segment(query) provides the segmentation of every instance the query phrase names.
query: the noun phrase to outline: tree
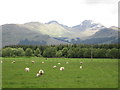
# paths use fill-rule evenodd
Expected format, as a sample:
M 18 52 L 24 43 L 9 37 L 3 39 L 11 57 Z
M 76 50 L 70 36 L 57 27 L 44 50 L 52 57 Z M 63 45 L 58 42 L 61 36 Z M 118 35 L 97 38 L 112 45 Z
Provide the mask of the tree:
M 4 57 L 8 57 L 12 56 L 12 48 L 8 47 L 3 49 L 2 50 L 2 56 Z
M 67 53 L 67 57 L 70 58 L 74 58 L 75 57 L 75 53 L 73 49 L 69 49 Z
M 83 54 L 84 52 L 82 48 L 77 47 L 77 49 L 76 47 L 74 51 L 75 53 L 75 57 L 78 58 L 83 58 Z
M 62 57 L 62 51 L 60 50 L 56 52 L 56 57 Z
M 111 49 L 108 49 L 106 52 L 106 56 L 107 58 L 111 58 L 110 51 L 111 53 Z
M 42 56 L 41 55 L 41 52 L 39 48 L 38 48 L 34 51 L 34 55 L 38 57 Z
M 16 48 L 12 48 L 11 55 L 12 57 L 16 57 L 18 54 L 18 50 Z
M 65 47 L 62 49 L 62 53 L 64 57 L 67 57 L 68 48 Z
M 56 57 L 56 53 L 57 49 L 54 47 L 48 47 L 50 48 L 46 48 L 43 53 L 43 56 L 46 57 Z
M 110 52 L 110 56 L 113 58 L 118 58 L 118 49 L 114 48 L 112 48 Z
M 33 52 L 31 48 L 27 48 L 25 51 L 25 55 L 28 56 L 32 56 Z
M 93 54 L 94 57 L 99 58 L 105 58 L 106 56 L 106 54 L 107 50 L 103 48 L 99 49 L 94 49 Z
M 84 53 L 83 51 L 83 56 L 86 58 L 90 58 L 91 56 L 91 49 L 89 48 L 85 48 L 83 49 Z
M 17 56 L 24 56 L 25 54 L 25 50 L 24 52 L 23 48 L 19 48 L 17 49 L 18 53 L 17 51 Z

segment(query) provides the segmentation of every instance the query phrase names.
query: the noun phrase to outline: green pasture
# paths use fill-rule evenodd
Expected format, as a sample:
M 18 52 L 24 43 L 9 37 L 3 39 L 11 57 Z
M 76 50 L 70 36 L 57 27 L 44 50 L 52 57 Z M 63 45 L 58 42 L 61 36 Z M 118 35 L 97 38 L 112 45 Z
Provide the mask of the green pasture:
M 91 62 L 91 59 L 85 58 L 49 58 L 46 60 L 45 58 L 31 57 L 20 57 L 18 58 L 3 58 L 2 69 L 2 87 L 5 88 L 117 88 L 118 86 L 118 60 L 116 59 L 93 59 Z M 41 69 L 43 69 L 45 73 L 43 76 L 37 77 L 36 78 L 36 73 Z M 31 68 L 30 69 L 30 72 L 26 72 L 23 70 L 27 67 Z M 82 67 L 83 65 L 83 69 L 81 69 L 79 68 L 81 64 L 80 65 L 81 60 L 83 62 Z M 59 68 L 63 66 L 65 69 L 64 71 L 60 71 Z M 34 64 L 30 62 L 33 60 L 36 62 Z M 52 67 L 55 65 L 58 67 L 54 69 Z M 11 63 L 13 60 L 17 62 L 15 63 Z M 62 64 L 59 65 L 57 64 L 58 62 Z M 41 63 L 44 61 L 44 64 Z M 67 65 L 66 62 L 69 62 Z

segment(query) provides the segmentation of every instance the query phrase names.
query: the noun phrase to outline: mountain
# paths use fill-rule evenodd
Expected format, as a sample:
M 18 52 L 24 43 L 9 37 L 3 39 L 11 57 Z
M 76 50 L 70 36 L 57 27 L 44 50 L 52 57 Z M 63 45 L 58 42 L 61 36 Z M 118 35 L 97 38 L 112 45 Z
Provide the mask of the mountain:
M 107 28 L 103 25 L 99 23 L 95 22 L 91 20 L 84 20 L 81 24 L 71 27 L 69 27 L 65 25 L 61 24 L 54 20 L 47 23 L 34 22 L 30 22 L 22 24 L 8 24 L 2 25 L 2 26 L 3 46 L 10 45 L 22 44 L 29 45 L 27 44 L 34 45 L 48 45 L 55 44 L 53 45 L 62 44 L 74 44 L 72 43 L 78 44 L 83 43 L 90 44 L 94 44 L 111 43 L 117 43 L 118 39 L 118 33 L 119 31 L 117 27 L 113 26 L 112 26 L 109 28 Z
M 54 45 L 59 44 L 68 44 L 65 42 L 63 42 L 53 38 L 48 35 L 43 34 L 40 32 L 31 28 L 32 27 L 27 28 L 29 27 L 23 25 L 17 24 L 5 24 L 7 25 L 2 25 L 2 37 L 3 41 L 2 44 L 3 46 L 10 45 L 22 44 L 26 44 L 25 40 L 26 42 L 27 40 L 28 44 L 34 42 L 33 44 L 41 45 L 45 45 L 56 44 Z
M 102 29 L 106 27 L 102 25 L 102 24 L 94 22 L 95 21 L 89 20 L 85 20 L 79 25 L 78 25 L 71 27 L 75 30 L 78 30 L 83 31 L 89 29 L 93 30 Z
M 46 34 L 52 37 L 63 37 L 63 36 L 67 37 L 71 37 L 72 36 L 73 38 L 73 33 L 75 32 L 72 32 L 65 28 L 56 21 L 51 21 L 49 22 L 44 24 L 40 23 L 33 22 L 31 23 L 32 22 L 25 24 L 24 25 L 24 26 L 29 28 L 30 29 L 35 29 L 33 30 L 38 31 L 42 33 L 42 34 Z
M 118 43 L 118 38 L 119 38 L 118 34 L 118 30 L 109 28 L 105 28 L 100 30 L 99 31 L 92 35 L 88 38 L 84 40 L 73 41 L 73 43 L 78 43 L 81 44 L 79 43 L 90 44 L 105 44 L 114 43 Z M 120 33 L 120 32 L 119 31 L 119 33 Z
M 109 28 L 106 28 L 102 29 L 94 34 L 94 35 L 91 36 L 91 38 L 97 38 L 110 37 L 118 37 L 118 31 L 115 29 Z
M 86 38 L 90 38 L 88 37 L 94 34 L 100 30 L 104 28 L 107 28 L 101 24 L 91 20 L 85 20 L 80 24 L 72 27 L 72 31 L 73 31 L 77 33 L 76 36 L 81 38 L 83 40 L 88 39 Z M 78 32 L 79 32 L 79 33 L 78 34 Z

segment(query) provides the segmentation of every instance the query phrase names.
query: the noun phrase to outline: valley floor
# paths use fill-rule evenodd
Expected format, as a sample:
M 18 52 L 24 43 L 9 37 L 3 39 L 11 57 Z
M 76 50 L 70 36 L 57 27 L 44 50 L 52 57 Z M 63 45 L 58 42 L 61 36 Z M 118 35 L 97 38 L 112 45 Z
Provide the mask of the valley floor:
M 3 58 L 2 69 L 2 82 L 3 88 L 117 88 L 118 86 L 118 60 L 116 59 L 93 59 L 91 62 L 91 59 L 85 58 L 47 58 L 29 57 L 31 58 L 25 57 L 20 57 L 18 58 Z M 36 78 L 36 73 L 41 69 L 43 69 L 45 73 L 43 76 L 37 77 Z M 23 70 L 27 67 L 31 68 L 30 69 L 30 72 L 26 72 Z M 65 67 L 65 69 L 64 71 L 60 71 L 59 68 L 61 67 Z M 33 60 L 36 62 L 34 64 L 30 62 Z M 55 65 L 58 67 L 53 69 L 53 66 Z M 82 67 L 84 68 L 80 69 L 80 65 L 84 66 Z M 15 63 L 11 63 L 14 59 Z M 83 64 L 79 64 L 82 60 Z M 68 64 L 65 63 L 68 62 Z

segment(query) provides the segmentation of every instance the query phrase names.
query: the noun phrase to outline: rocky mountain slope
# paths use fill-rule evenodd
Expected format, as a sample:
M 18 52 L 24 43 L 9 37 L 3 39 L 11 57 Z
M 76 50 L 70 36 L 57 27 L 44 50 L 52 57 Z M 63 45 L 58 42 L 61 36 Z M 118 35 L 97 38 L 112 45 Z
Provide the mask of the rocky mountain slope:
M 60 24 L 56 21 L 51 21 L 47 23 L 33 22 L 26 23 L 24 24 L 8 24 L 2 25 L 2 29 L 3 43 L 2 41 L 3 46 L 8 45 L 24 44 L 37 45 L 48 45 L 55 44 L 53 45 L 60 44 L 70 44 L 75 43 L 77 44 L 82 43 L 93 44 L 110 43 L 116 43 L 118 39 L 118 28 L 114 26 L 107 28 L 103 25 L 99 23 L 97 23 L 91 20 L 86 20 L 81 23 L 81 24 L 71 27 L 65 26 L 67 25 Z

